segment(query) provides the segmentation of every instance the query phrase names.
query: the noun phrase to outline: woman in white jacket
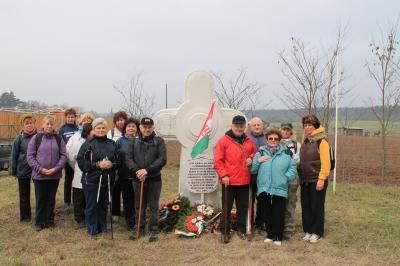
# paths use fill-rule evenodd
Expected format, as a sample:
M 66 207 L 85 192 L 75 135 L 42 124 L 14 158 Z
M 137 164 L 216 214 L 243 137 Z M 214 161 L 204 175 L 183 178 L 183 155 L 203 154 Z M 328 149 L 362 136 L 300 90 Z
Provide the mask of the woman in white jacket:
M 91 123 L 85 123 L 82 127 L 82 132 L 76 132 L 69 140 L 66 146 L 68 157 L 68 162 L 70 166 L 74 169 L 74 175 L 72 183 L 73 192 L 73 196 L 74 218 L 79 226 L 85 226 L 85 215 L 84 213 L 86 204 L 85 203 L 85 199 L 81 181 L 82 174 L 81 170 L 76 162 L 76 158 L 78 153 L 81 146 L 91 134 L 92 128 Z

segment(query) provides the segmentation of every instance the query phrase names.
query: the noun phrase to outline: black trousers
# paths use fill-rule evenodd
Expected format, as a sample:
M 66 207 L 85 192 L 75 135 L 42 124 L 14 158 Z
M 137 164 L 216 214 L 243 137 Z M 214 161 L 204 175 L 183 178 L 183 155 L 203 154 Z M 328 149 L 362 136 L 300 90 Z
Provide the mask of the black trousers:
M 122 194 L 123 203 L 123 207 L 126 223 L 128 228 L 132 229 L 133 228 L 135 223 L 135 219 L 134 214 L 135 216 L 134 203 L 135 201 L 134 196 L 134 192 L 132 184 L 132 180 L 126 179 L 121 179 L 120 182 L 120 186 Z
M 55 200 L 57 190 L 59 183 L 59 179 L 55 180 L 34 180 L 35 189 L 36 205 L 36 216 L 35 225 L 46 226 L 50 225 L 54 225 L 54 216 Z
M 159 230 L 158 226 L 159 216 L 159 200 L 161 191 L 162 183 L 161 181 L 156 181 L 154 182 L 146 182 L 144 183 L 142 204 L 142 208 L 140 229 L 144 231 L 146 225 L 145 220 L 146 222 L 146 209 L 149 204 L 150 209 L 149 231 L 157 234 Z M 136 226 L 138 223 L 139 210 L 140 200 L 140 190 L 141 184 L 140 182 L 132 181 L 134 191 L 135 199 L 135 214 L 136 212 L 135 220 Z
M 85 195 L 86 204 L 85 213 L 85 220 L 87 231 L 89 235 L 95 235 L 103 232 L 107 232 L 107 219 L 109 196 L 108 185 L 104 184 L 100 186 L 100 191 L 98 190 L 99 184 L 83 183 L 83 188 Z M 99 193 L 99 201 L 97 202 L 98 191 Z
M 316 183 L 307 183 L 301 184 L 301 196 L 302 218 L 303 230 L 305 233 L 316 234 L 322 237 L 324 234 L 325 203 L 326 192 L 328 185 L 328 181 L 326 180 L 323 190 L 319 191 L 316 190 Z
M 257 180 L 257 176 L 256 174 L 254 178 L 252 174 L 252 215 L 251 219 L 254 226 L 259 228 L 262 227 L 263 223 L 264 223 L 262 219 L 261 220 L 262 215 L 261 211 L 260 204 L 257 203 L 256 205 L 256 209 L 254 209 L 254 204 L 256 199 L 257 191 L 257 185 L 256 178 Z
M 85 221 L 85 213 L 86 203 L 83 189 L 75 188 L 73 187 L 72 195 L 74 212 L 74 218 L 76 222 L 80 223 L 84 223 Z
M 220 223 L 220 229 L 223 233 L 225 229 L 225 219 L 227 219 L 227 232 L 229 232 L 231 227 L 231 219 L 230 214 L 232 210 L 233 205 L 234 201 L 237 209 L 237 230 L 242 233 L 246 233 L 246 225 L 247 215 L 249 200 L 249 185 L 235 186 L 226 186 L 227 192 L 227 205 L 225 208 L 225 185 L 223 185 L 222 190 L 222 201 L 223 211 Z
M 71 196 L 72 182 L 74 174 L 74 169 L 70 167 L 71 166 L 67 163 L 65 166 L 64 170 L 65 174 L 64 189 L 64 203 L 69 204 L 71 203 Z
M 120 216 L 121 214 L 121 192 L 120 179 L 116 180 L 113 187 L 112 196 L 112 215 L 115 216 Z
M 271 195 L 264 192 L 258 196 L 258 203 L 262 211 L 262 218 L 266 225 L 267 237 L 274 240 L 282 241 L 283 236 L 284 222 L 286 206 L 286 198 L 281 196 Z
M 31 208 L 30 201 L 31 183 L 31 179 L 29 178 L 18 178 L 19 196 L 20 219 L 20 221 L 30 221 L 31 219 Z

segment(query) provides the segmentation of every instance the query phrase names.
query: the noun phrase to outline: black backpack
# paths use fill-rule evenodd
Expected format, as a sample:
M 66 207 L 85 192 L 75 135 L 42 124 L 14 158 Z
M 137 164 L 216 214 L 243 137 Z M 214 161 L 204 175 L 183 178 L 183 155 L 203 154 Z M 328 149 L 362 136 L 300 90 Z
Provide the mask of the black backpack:
M 329 148 L 330 160 L 331 167 L 330 168 L 331 171 L 335 169 L 335 152 L 333 148 L 329 143 L 328 141 Z M 318 151 L 320 150 L 319 148 L 321 144 L 322 139 L 318 139 L 317 142 L 318 147 Z
M 36 150 L 37 151 L 42 141 L 43 135 L 43 133 L 37 133 L 35 138 L 35 142 Z M 56 134 L 54 135 L 56 139 L 56 140 L 59 150 L 60 152 L 61 150 L 61 143 L 62 137 L 60 135 Z

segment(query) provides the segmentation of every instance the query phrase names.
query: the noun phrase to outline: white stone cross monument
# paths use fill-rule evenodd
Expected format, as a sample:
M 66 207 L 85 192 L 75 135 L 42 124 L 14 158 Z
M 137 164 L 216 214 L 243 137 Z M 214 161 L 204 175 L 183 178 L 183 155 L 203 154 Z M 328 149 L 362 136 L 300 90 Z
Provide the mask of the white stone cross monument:
M 217 103 L 214 110 L 213 125 L 208 148 L 194 159 L 191 158 L 191 153 L 193 146 L 215 98 L 214 89 L 214 79 L 210 73 L 206 71 L 194 71 L 187 76 L 185 83 L 185 88 L 184 101 L 178 108 L 170 109 L 164 109 L 157 112 L 154 117 L 155 127 L 156 133 L 162 136 L 171 135 L 176 136 L 181 145 L 181 151 L 179 177 L 179 194 L 189 198 L 191 204 L 200 203 L 206 203 L 221 207 L 221 197 L 218 187 L 218 178 L 213 166 L 214 151 L 216 143 L 230 127 L 232 119 L 235 115 L 244 115 L 239 111 L 226 108 L 220 108 Z

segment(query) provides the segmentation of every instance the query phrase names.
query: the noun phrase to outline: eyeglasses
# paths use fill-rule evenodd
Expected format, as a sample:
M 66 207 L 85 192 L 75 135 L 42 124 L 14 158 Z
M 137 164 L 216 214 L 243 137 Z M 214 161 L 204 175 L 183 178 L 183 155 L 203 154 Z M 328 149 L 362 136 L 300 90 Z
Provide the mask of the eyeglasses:
M 279 138 L 269 137 L 268 136 L 268 140 L 271 141 L 279 141 Z

